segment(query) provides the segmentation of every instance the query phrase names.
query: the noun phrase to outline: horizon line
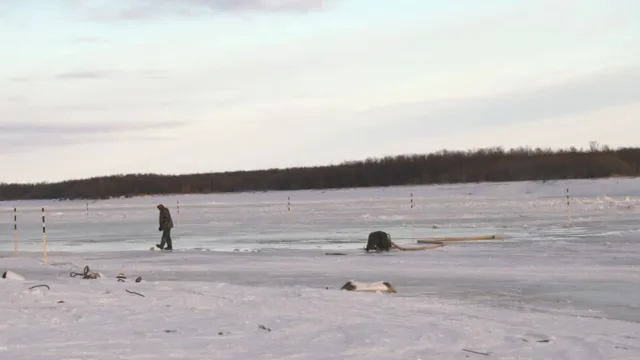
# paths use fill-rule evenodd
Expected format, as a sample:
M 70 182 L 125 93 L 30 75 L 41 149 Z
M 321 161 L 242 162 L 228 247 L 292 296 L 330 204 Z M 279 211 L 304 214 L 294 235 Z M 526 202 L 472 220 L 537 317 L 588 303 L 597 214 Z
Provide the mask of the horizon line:
M 506 148 L 500 145 L 474 148 L 470 148 L 466 150 L 456 150 L 442 149 L 434 151 L 421 153 L 401 153 L 393 155 L 373 156 L 356 160 L 344 160 L 339 163 L 331 163 L 312 165 L 281 167 L 249 169 L 241 169 L 218 171 L 202 172 L 172 173 L 146 173 L 142 172 L 138 173 L 115 173 L 107 175 L 97 175 L 89 177 L 79 178 L 74 178 L 51 182 L 44 181 L 38 182 L 8 183 L 0 181 L 0 186 L 35 186 L 59 184 L 77 181 L 85 181 L 103 178 L 117 177 L 136 176 L 142 175 L 164 177 L 175 177 L 199 175 L 209 175 L 228 174 L 248 172 L 281 171 L 296 169 L 323 168 L 345 166 L 356 163 L 363 163 L 370 160 L 416 156 L 443 155 L 443 153 L 475 153 L 488 150 L 500 150 L 507 154 L 512 151 L 533 150 L 549 151 L 559 153 L 566 151 L 587 152 L 617 151 L 625 149 L 640 149 L 640 146 L 622 146 L 612 147 L 606 144 L 601 144 L 596 141 L 591 141 L 588 148 L 574 146 L 562 147 L 519 146 Z

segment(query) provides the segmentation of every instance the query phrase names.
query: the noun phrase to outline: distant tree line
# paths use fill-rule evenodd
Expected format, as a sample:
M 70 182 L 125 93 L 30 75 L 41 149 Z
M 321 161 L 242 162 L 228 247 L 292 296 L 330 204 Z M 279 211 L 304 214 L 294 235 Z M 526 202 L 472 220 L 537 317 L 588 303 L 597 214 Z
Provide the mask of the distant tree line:
M 50 183 L 16 184 L 0 183 L 0 200 L 39 199 L 101 199 L 113 197 L 128 197 L 144 195 L 234 192 L 251 191 L 319 189 L 455 183 L 599 178 L 617 176 L 638 176 L 640 172 L 640 148 L 622 148 L 614 149 L 592 142 L 588 149 L 571 148 L 558 150 L 522 147 L 508 150 L 498 147 L 464 151 L 449 151 L 445 150 L 423 155 L 404 155 L 345 162 L 337 165 L 310 167 L 180 175 L 136 174 L 118 175 Z

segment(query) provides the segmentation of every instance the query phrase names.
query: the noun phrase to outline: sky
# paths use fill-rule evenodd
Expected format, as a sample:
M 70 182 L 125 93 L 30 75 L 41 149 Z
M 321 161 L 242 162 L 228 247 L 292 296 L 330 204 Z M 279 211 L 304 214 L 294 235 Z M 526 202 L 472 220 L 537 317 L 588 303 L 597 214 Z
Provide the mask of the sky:
M 592 141 L 613 146 L 640 146 L 640 1 L 634 0 L 392 0 L 0 0 L 0 182 L 48 182 L 125 173 L 179 174 L 320 165 L 392 155 L 500 146 L 585 147 Z

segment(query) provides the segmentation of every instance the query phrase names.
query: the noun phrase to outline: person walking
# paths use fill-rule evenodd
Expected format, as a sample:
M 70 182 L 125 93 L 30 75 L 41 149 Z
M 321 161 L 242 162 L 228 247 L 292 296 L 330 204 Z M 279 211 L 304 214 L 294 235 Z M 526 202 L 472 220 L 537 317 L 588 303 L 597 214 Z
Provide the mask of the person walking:
M 162 231 L 161 243 L 156 245 L 159 249 L 164 250 L 172 250 L 172 241 L 170 233 L 174 225 L 172 219 L 169 209 L 162 204 L 157 206 L 159 213 L 159 231 Z M 164 247 L 166 243 L 166 249 Z

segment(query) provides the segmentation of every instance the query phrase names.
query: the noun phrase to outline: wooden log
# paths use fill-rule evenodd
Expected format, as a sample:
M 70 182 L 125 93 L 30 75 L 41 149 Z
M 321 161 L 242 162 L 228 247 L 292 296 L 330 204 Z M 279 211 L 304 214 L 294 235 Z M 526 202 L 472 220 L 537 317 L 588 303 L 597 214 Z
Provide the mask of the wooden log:
M 473 241 L 496 240 L 501 240 L 505 238 L 504 236 L 496 235 L 488 235 L 484 236 L 478 236 L 456 237 L 451 237 L 433 238 L 417 240 L 417 243 L 426 244 L 443 244 L 456 242 Z

